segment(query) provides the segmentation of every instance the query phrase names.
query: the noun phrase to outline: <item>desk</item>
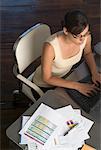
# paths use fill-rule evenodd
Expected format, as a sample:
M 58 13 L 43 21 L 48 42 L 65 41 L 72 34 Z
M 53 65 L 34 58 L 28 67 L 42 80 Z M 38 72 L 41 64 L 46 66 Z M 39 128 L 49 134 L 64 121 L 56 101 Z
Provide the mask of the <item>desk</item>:
M 29 108 L 14 122 L 6 131 L 7 136 L 20 147 L 21 147 L 23 150 L 25 146 L 21 145 L 19 145 L 20 134 L 19 136 L 18 132 L 20 131 L 21 127 L 21 117 L 24 115 L 29 115 L 29 116 L 33 114 L 33 113 L 38 107 L 42 102 L 47 105 L 55 109 L 58 108 L 65 106 L 69 104 L 70 104 L 74 107 L 72 108 L 79 108 L 79 107 L 65 92 L 62 88 L 58 88 L 55 90 L 50 90 L 45 93 L 40 99 Z M 94 127 L 95 127 L 94 129 L 92 128 L 90 132 L 91 138 L 88 140 L 87 141 L 88 144 L 90 144 L 95 147 L 96 145 L 96 139 L 98 139 L 97 135 L 95 134 L 100 133 L 95 130 L 98 129 L 95 122 Z M 90 114 L 88 114 L 83 111 L 82 110 L 82 114 L 88 118 L 93 120 L 94 122 L 94 117 Z M 96 118 L 95 114 L 94 115 Z M 97 150 L 99 150 L 98 148 Z M 97 115 L 98 117 L 98 114 Z M 99 142 L 100 144 L 100 141 Z

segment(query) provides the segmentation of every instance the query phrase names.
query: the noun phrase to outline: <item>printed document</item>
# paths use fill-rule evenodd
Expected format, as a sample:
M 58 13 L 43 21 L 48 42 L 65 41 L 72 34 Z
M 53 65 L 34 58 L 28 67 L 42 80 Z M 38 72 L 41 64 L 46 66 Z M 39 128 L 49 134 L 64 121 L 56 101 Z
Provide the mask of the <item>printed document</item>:
M 52 135 L 52 133 L 53 135 L 55 131 L 56 133 L 56 129 L 64 120 L 62 115 L 58 113 L 54 110 L 51 108 L 47 106 L 42 103 L 39 107 L 31 117 L 19 133 L 20 134 L 22 135 L 29 140 L 30 138 L 30 141 L 34 142 L 40 146 L 44 147 L 49 148 L 48 140 L 49 142 L 50 140 L 50 139 Z

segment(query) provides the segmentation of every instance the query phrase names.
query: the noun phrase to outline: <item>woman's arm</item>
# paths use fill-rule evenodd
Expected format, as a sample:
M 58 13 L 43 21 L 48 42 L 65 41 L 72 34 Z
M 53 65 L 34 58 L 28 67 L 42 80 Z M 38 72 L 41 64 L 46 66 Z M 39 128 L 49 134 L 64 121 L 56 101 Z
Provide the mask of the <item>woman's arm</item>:
M 84 57 L 89 68 L 92 75 L 92 79 L 95 84 L 97 84 L 97 80 L 99 83 L 101 79 L 100 77 L 100 74 L 98 73 L 95 61 L 92 51 L 91 46 L 91 35 L 89 35 L 87 39 L 87 41 L 84 51 Z
M 92 52 L 91 43 L 91 35 L 89 35 L 87 39 L 86 45 L 84 51 L 84 57 L 89 68 L 92 75 L 98 72 L 97 71 L 95 60 Z

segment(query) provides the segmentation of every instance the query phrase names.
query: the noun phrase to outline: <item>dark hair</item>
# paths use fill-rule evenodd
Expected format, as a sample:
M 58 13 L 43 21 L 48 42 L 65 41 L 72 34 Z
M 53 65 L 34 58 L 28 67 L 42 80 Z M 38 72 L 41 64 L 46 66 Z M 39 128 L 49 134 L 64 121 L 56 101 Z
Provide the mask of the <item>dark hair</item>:
M 88 18 L 87 17 L 82 11 L 78 10 L 72 10 L 74 11 L 70 11 L 65 14 L 64 21 L 64 27 L 66 27 L 68 31 L 69 32 L 75 35 L 79 34 L 87 27 L 88 23 Z

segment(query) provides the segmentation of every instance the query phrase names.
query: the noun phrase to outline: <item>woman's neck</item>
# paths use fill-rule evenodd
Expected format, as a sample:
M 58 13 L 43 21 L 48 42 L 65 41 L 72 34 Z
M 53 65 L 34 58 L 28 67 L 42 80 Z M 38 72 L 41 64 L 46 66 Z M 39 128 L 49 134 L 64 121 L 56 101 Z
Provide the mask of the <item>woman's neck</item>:
M 64 32 L 61 37 L 65 43 L 65 44 L 74 45 L 76 44 L 69 38 L 69 35 L 65 35 Z

